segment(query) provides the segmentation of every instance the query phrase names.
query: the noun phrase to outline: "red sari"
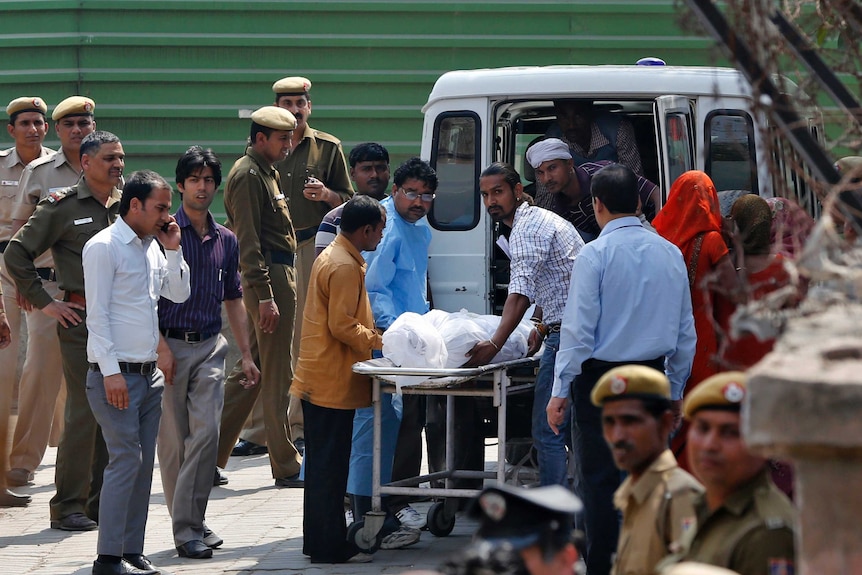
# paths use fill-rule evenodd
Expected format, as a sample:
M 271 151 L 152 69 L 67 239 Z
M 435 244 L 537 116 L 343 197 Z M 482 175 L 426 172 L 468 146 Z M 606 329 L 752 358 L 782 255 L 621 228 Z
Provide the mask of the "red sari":
M 651 224 L 659 234 L 676 245 L 682 253 L 689 271 L 694 321 L 697 338 L 697 345 L 691 373 L 684 394 L 685 396 L 703 380 L 721 371 L 717 358 L 718 346 L 713 300 L 713 293 L 707 285 L 718 263 L 729 251 L 721 233 L 722 221 L 717 193 L 712 181 L 705 173 L 698 171 L 689 171 L 680 176 L 672 185 L 667 202 Z M 686 422 L 673 439 L 672 448 L 680 465 L 689 470 L 684 449 L 687 426 Z

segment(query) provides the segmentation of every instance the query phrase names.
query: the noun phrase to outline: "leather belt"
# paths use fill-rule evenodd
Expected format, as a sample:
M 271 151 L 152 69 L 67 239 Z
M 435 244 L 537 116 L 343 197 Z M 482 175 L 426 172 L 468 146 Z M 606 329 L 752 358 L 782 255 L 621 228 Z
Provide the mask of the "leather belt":
M 37 268 L 36 270 L 38 274 L 42 280 L 47 281 L 56 282 L 56 273 L 54 268 Z
M 316 236 L 319 226 L 320 225 L 310 227 L 295 231 L 297 243 L 301 243 Z
M 558 323 L 548 324 L 546 326 L 548 329 L 548 333 L 559 333 L 561 330 L 561 324 L 559 321 Z
M 197 343 L 205 341 L 217 335 L 216 333 L 204 333 L 172 329 L 165 329 L 160 331 L 165 337 L 173 339 L 181 340 L 187 343 Z
M 9 245 L 9 241 L 3 241 L 1 242 L 0 243 L 0 253 L 3 253 L 8 246 Z
M 129 374 L 144 375 L 144 376 L 153 374 L 155 372 L 157 365 L 155 361 L 149 361 L 151 362 L 138 363 L 118 362 L 121 373 Z M 96 372 L 100 372 L 100 368 L 98 363 L 90 363 L 89 368 Z
M 267 255 L 273 264 L 278 264 L 290 266 L 294 266 L 294 260 L 295 254 L 290 252 L 278 250 L 265 250 L 264 255 L 266 260 Z
M 84 295 L 75 292 L 65 291 L 63 301 L 71 303 L 75 303 L 80 305 L 86 307 L 86 300 Z
M 598 370 L 607 371 L 613 368 L 625 365 L 633 364 L 644 365 L 662 371 L 664 370 L 665 355 L 657 358 L 645 360 L 635 360 L 616 362 L 607 361 L 591 358 L 583 362 L 582 367 L 582 371 L 589 371 Z

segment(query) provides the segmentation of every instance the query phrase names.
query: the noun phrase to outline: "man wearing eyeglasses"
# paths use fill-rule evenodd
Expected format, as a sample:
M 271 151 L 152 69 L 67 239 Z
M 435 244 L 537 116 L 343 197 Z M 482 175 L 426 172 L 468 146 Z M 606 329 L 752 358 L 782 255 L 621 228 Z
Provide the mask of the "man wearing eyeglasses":
M 385 330 L 404 312 L 424 314 L 429 310 L 427 287 L 427 263 L 431 232 L 425 217 L 431 207 L 438 184 L 437 174 L 427 162 L 415 157 L 403 163 L 395 172 L 391 196 L 380 202 L 388 214 L 382 240 L 375 251 L 362 253 L 367 262 L 366 283 L 376 328 Z M 418 475 L 421 461 L 421 432 L 425 422 L 425 397 L 413 395 L 404 396 L 401 424 L 392 404 L 392 394 L 382 394 L 381 400 L 383 432 L 381 450 L 381 483 L 388 483 L 390 479 Z M 372 473 L 372 433 L 373 407 L 355 410 L 348 488 L 355 518 L 360 519 L 370 508 Z M 424 519 L 403 500 L 400 509 L 392 509 L 401 525 L 390 518 L 384 528 L 381 547 L 387 549 L 403 547 L 418 542 L 420 528 L 424 526 Z M 393 473 L 393 459 L 397 469 Z

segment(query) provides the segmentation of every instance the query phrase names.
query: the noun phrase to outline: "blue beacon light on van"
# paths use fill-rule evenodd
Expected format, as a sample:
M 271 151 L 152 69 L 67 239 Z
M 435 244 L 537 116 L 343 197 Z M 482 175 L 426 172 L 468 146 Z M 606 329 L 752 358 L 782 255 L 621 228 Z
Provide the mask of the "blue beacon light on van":
M 665 66 L 666 62 L 660 58 L 654 57 L 645 57 L 637 60 L 636 65 L 641 66 Z

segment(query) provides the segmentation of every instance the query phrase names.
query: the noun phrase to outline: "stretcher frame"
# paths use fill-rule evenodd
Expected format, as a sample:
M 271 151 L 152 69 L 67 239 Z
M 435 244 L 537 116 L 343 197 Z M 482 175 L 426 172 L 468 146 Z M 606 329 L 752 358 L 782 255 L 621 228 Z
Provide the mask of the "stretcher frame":
M 481 490 L 452 487 L 452 480 L 463 478 L 495 479 L 502 484 L 506 481 L 506 454 L 507 432 L 506 425 L 507 395 L 529 391 L 534 387 L 535 374 L 526 377 L 509 373 L 513 368 L 538 367 L 539 357 L 535 356 L 470 368 L 414 368 L 398 367 L 386 358 L 374 359 L 353 364 L 354 372 L 372 377 L 373 431 L 372 486 L 372 511 L 350 529 L 349 536 L 364 551 L 373 552 L 380 542 L 379 534 L 385 517 L 381 500 L 381 495 L 427 496 L 445 498 L 433 505 L 428 513 L 428 529 L 438 537 L 448 535 L 454 526 L 457 498 L 474 498 Z M 380 397 L 382 392 L 396 392 L 396 380 L 401 376 L 428 378 L 415 385 L 404 385 L 400 391 L 406 395 L 446 396 L 445 469 L 381 485 L 381 450 L 382 426 Z M 454 436 L 455 431 L 454 400 L 455 396 L 468 397 L 490 397 L 497 414 L 497 467 L 495 472 L 455 469 Z M 419 487 L 423 483 L 443 479 L 444 487 Z M 477 384 L 481 382 L 491 382 L 490 387 Z

